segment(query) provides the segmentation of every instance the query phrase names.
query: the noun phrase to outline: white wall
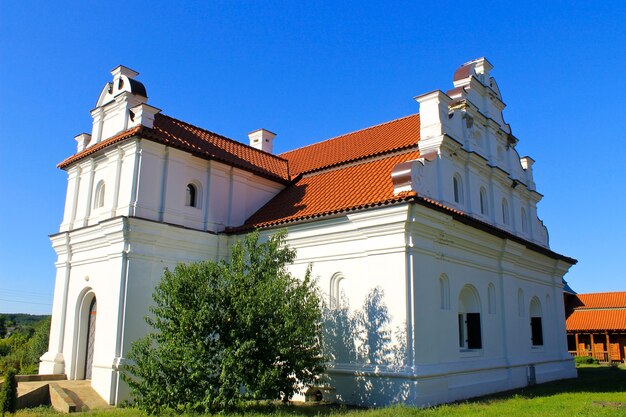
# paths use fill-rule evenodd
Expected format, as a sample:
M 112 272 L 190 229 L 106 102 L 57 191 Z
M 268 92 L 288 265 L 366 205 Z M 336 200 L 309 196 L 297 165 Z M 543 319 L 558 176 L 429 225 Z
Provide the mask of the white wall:
M 356 213 L 335 219 L 289 227 L 288 243 L 298 251 L 298 258 L 291 270 L 301 276 L 309 263 L 313 262 L 313 274 L 318 277 L 321 289 L 328 294 L 333 276 L 339 272 L 344 276 L 341 286 L 353 311 L 359 309 L 368 293 L 379 285 L 385 292 L 384 302 L 392 319 L 389 329 L 403 329 L 408 349 L 402 366 L 396 362 L 371 364 L 364 360 L 332 364 L 328 372 L 330 384 L 336 388 L 340 400 L 345 402 L 378 405 L 401 401 L 422 405 L 450 401 L 527 385 L 528 365 L 534 364 L 539 382 L 576 376 L 575 370 L 565 344 L 561 278 L 570 266 L 533 251 L 517 243 L 499 238 L 452 220 L 450 216 L 419 205 L 404 205 Z M 479 298 L 481 318 L 482 348 L 477 350 L 460 349 L 458 335 L 459 294 L 467 284 L 475 288 Z M 531 343 L 529 305 L 534 295 L 541 301 L 544 345 L 534 348 Z M 442 308 L 439 279 L 443 273 L 449 281 L 448 305 Z M 523 315 L 518 314 L 517 292 L 520 288 L 524 292 Z M 493 286 L 492 309 L 489 308 L 489 285 Z
M 103 153 L 91 158 L 87 158 L 68 168 L 68 186 L 63 221 L 59 230 L 65 231 L 96 224 L 106 219 L 121 215 L 137 217 L 179 225 L 193 229 L 217 232 L 229 226 L 238 226 L 284 188 L 284 185 L 266 179 L 248 172 L 218 162 L 201 159 L 184 152 L 147 140 L 134 139 L 117 146 L 106 149 Z M 198 202 L 196 207 L 185 206 L 186 186 L 191 183 L 198 187 Z M 95 192 L 101 180 L 105 185 L 105 198 L 103 207 L 95 207 Z
M 92 386 L 104 398 L 112 404 L 128 398 L 127 387 L 119 380 L 118 366 L 123 363 L 132 342 L 146 333 L 149 329 L 144 320 L 152 300 L 152 292 L 162 276 L 165 268 L 173 269 L 178 263 L 221 258 L 227 249 L 224 236 L 184 228 L 141 219 L 118 217 L 93 226 L 53 236 L 52 241 L 59 258 L 49 350 L 42 359 L 39 373 L 65 373 L 69 379 L 84 379 L 84 358 L 86 311 L 81 311 L 81 305 L 89 302 L 94 294 L 97 300 L 96 331 L 92 380 Z

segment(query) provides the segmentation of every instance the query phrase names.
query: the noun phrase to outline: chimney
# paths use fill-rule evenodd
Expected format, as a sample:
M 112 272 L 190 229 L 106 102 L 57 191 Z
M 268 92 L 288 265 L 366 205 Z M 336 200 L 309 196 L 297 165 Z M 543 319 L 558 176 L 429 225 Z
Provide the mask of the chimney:
M 91 140 L 91 135 L 86 133 L 82 133 L 74 137 L 77 142 L 77 152 L 81 152 L 82 151 L 87 147 Z
M 529 156 L 525 156 L 521 158 L 520 157 L 520 161 L 521 165 L 525 172 L 527 181 L 529 184 L 529 188 L 534 190 L 535 188 L 534 178 L 533 173 L 533 164 L 536 162 Z
M 155 116 L 158 113 L 162 110 L 144 103 L 142 103 L 130 109 L 130 117 L 129 128 L 141 125 L 152 129 Z
M 276 135 L 276 134 L 268 130 L 264 129 L 258 129 L 248 134 L 249 139 L 251 147 L 261 150 L 268 153 L 272 153 L 273 149 L 273 141 Z

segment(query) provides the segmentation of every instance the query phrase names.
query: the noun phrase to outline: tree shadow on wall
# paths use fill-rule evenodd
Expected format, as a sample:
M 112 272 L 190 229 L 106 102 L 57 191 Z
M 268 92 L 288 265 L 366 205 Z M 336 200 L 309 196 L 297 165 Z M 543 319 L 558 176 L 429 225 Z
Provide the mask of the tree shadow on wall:
M 380 405 L 392 402 L 403 402 L 407 399 L 409 391 L 408 384 L 395 376 L 406 367 L 406 357 L 407 335 L 404 326 L 398 326 L 393 333 L 391 326 L 391 317 L 384 299 L 384 292 L 379 286 L 369 292 L 361 308 L 351 313 L 346 297 L 342 294 L 340 300 L 331 300 L 335 307 L 324 309 L 324 349 L 329 361 L 334 362 L 339 369 L 347 364 L 355 364 L 349 367 L 355 369 L 355 389 L 350 398 L 339 398 L 347 402 L 356 402 L 357 404 Z M 328 382 L 332 385 L 332 376 Z

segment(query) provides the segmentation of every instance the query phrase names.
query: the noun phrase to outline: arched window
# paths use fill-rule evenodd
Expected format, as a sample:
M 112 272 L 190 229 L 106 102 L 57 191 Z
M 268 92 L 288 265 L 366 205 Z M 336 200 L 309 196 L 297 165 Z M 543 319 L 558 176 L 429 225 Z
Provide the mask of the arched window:
M 528 231 L 528 221 L 526 211 L 522 206 L 520 213 L 521 211 L 521 219 L 522 231 L 525 233 L 529 232 Z
M 480 206 L 481 214 L 486 215 L 488 215 L 488 199 L 486 190 L 484 187 L 480 187 Z
M 105 190 L 105 184 L 103 180 L 99 181 L 96 187 L 94 199 L 94 207 L 95 209 L 100 208 L 104 206 Z
M 449 310 L 450 308 L 449 280 L 446 274 L 442 274 L 439 278 L 440 302 L 440 308 L 444 310 Z
M 332 276 L 330 280 L 329 297 L 330 308 L 338 308 L 341 304 L 341 283 L 345 277 L 341 272 L 337 272 Z
M 196 185 L 189 183 L 191 184 L 187 184 L 185 205 L 191 207 L 197 207 L 197 189 Z
M 510 221 L 509 218 L 509 209 L 508 202 L 505 197 L 502 200 L 502 220 L 503 224 L 508 225 L 509 225 Z
M 488 288 L 488 313 L 493 314 L 495 314 L 496 310 L 495 291 L 495 287 L 493 283 L 489 283 Z
M 463 187 L 462 180 L 459 174 L 455 174 L 453 178 L 453 186 L 454 202 L 458 203 L 459 204 L 463 204 Z
M 474 287 L 470 285 L 466 285 L 461 291 L 459 295 L 458 308 L 458 322 L 459 344 L 460 349 L 482 349 L 482 343 L 480 309 L 480 300 L 477 292 Z
M 542 313 L 541 304 L 539 299 L 537 297 L 533 297 L 530 304 L 530 316 L 531 336 L 532 346 L 534 347 L 543 346 Z

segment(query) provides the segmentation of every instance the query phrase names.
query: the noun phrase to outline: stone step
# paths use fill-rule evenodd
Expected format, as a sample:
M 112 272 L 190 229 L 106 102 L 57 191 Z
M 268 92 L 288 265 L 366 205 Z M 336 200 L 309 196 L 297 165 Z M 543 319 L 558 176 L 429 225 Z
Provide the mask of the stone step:
M 40 405 L 52 405 L 56 410 L 66 413 L 77 411 L 86 411 L 98 409 L 103 409 L 112 407 L 91 387 L 91 381 L 87 380 L 47 380 L 42 381 L 32 381 L 18 382 L 18 408 L 23 408 L 34 407 Z
M 63 389 L 68 396 L 74 403 L 76 406 L 76 411 L 86 411 L 98 409 L 103 409 L 112 407 L 91 387 L 91 381 L 87 380 L 74 380 L 70 381 L 61 381 L 54 383 Z

